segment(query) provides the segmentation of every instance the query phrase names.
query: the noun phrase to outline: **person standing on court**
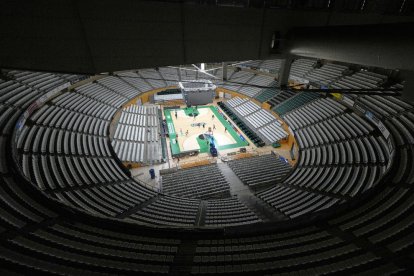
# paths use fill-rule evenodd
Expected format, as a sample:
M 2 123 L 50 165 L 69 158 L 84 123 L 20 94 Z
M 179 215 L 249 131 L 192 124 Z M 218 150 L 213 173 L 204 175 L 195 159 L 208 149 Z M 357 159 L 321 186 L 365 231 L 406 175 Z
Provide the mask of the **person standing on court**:
M 213 113 L 212 118 L 212 120 L 214 120 L 214 116 L 215 117 Z
M 217 129 L 216 128 L 214 123 L 213 126 L 213 130 Z
M 225 129 L 225 132 L 227 132 L 227 127 L 223 128 Z
M 175 117 L 177 120 L 177 111 L 175 111 Z

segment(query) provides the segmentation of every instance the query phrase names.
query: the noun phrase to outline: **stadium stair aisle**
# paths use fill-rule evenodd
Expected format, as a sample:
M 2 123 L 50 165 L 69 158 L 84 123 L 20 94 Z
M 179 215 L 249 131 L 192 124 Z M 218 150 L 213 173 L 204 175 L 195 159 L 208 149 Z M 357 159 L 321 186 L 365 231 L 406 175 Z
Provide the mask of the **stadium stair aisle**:
M 188 239 L 183 241 L 178 247 L 177 253 L 174 258 L 174 260 L 170 268 L 169 274 L 172 275 L 190 275 L 191 269 L 193 262 L 193 258 L 196 251 L 197 245 L 197 240 Z
M 200 201 L 199 209 L 196 218 L 196 226 L 204 226 L 205 219 L 207 206 L 206 201 L 202 200 L 203 201 Z
M 315 224 L 319 228 L 324 230 L 328 233 L 339 238 L 345 242 L 351 243 L 355 245 L 366 252 L 376 257 L 383 259 L 391 259 L 393 264 L 400 269 L 404 269 L 411 266 L 412 268 L 412 260 L 407 257 L 401 257 L 395 258 L 392 251 L 386 246 L 380 244 L 376 244 L 369 240 L 369 238 L 353 235 L 352 231 L 341 229 L 340 227 L 333 225 L 329 222 L 319 222 Z
M 238 199 L 251 210 L 260 218 L 265 221 L 279 221 L 288 218 L 280 212 L 270 206 L 264 202 L 254 194 L 248 186 L 243 184 L 243 183 L 240 179 L 226 163 L 218 163 L 217 165 L 220 170 L 229 184 L 230 188 L 230 192 L 232 196 L 237 196 Z
M 230 188 L 230 192 L 232 196 L 236 196 L 241 195 L 245 193 L 248 195 L 253 195 L 253 193 L 249 190 L 248 186 L 244 185 L 243 183 L 231 169 L 226 163 L 218 163 L 217 165 L 220 170 L 229 184 Z
M 126 210 L 122 213 L 117 215 L 116 218 L 121 219 L 123 219 L 131 215 L 136 213 L 137 211 L 142 209 L 156 201 L 156 200 L 161 196 L 157 195 L 153 197 L 144 202 L 133 206 L 127 210 Z
M 145 163 L 149 162 L 148 161 L 148 150 L 149 140 L 148 142 L 149 136 L 148 130 L 149 122 L 149 118 L 150 117 L 146 116 L 145 121 L 145 131 L 144 148 L 144 155 Z

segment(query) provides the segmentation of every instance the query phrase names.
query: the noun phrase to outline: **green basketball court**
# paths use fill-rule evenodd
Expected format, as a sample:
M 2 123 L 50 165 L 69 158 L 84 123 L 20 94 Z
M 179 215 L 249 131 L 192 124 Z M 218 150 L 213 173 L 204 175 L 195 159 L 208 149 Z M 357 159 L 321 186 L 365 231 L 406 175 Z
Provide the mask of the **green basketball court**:
M 193 118 L 190 114 L 196 114 L 198 115 L 207 113 L 202 109 L 210 109 L 208 122 L 210 126 L 213 122 L 216 128 L 213 133 L 214 140 L 217 150 L 223 150 L 248 146 L 248 142 L 242 139 L 238 133 L 233 129 L 228 121 L 226 121 L 215 106 L 198 106 L 197 109 L 193 107 L 189 108 L 171 109 L 164 109 L 164 114 L 168 130 L 172 154 L 173 156 L 179 154 L 184 151 L 180 145 L 180 144 L 190 142 L 197 143 L 200 154 L 209 152 L 210 146 L 206 139 L 201 139 L 198 135 L 207 132 L 208 128 L 202 126 L 205 120 L 202 122 L 195 121 L 198 117 L 192 122 Z M 217 141 L 218 137 L 223 137 L 223 135 L 229 135 L 235 140 L 230 143 L 224 143 L 220 141 Z M 179 114 L 185 114 L 186 118 L 177 118 L 174 124 L 173 116 L 175 117 L 176 112 L 180 112 L 180 110 L 184 112 Z M 188 138 L 184 130 L 190 130 L 191 135 Z M 214 119 L 209 118 L 214 114 Z M 189 138 L 195 141 L 188 141 Z M 218 126 L 220 123 L 222 127 Z

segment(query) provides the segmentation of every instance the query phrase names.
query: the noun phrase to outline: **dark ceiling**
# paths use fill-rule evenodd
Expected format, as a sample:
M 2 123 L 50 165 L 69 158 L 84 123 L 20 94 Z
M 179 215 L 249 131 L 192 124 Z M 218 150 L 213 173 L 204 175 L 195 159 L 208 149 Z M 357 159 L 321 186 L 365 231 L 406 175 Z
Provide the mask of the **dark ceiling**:
M 20 0 L 2 0 L 0 4 L 0 35 L 2 42 L 0 46 L 0 68 L 11 68 L 92 74 L 97 73 L 169 65 L 267 58 L 271 56 L 279 57 L 290 53 L 295 48 L 284 48 L 285 43 L 281 43 L 281 48 L 274 51 L 269 48 L 273 34 L 277 31 L 283 41 L 295 27 L 315 27 L 351 25 L 382 24 L 413 21 L 413 17 L 406 15 L 412 12 L 413 1 L 350 1 L 346 0 L 290 1 L 161 1 L 111 0 L 53 0 L 26 1 Z M 386 64 L 387 58 L 363 61 L 369 65 L 388 67 L 399 63 Z M 349 51 L 356 51 L 367 44 L 362 43 L 360 47 L 355 47 L 355 41 L 345 48 L 346 40 L 341 40 L 343 47 Z M 309 36 L 304 40 L 300 40 L 298 36 L 289 36 L 297 38 L 296 44 L 289 41 L 291 46 L 304 49 L 298 42 L 303 41 L 309 44 Z M 318 43 L 324 42 L 324 35 L 316 29 L 314 33 Z M 308 56 L 324 58 L 323 53 L 319 51 Z M 392 43 L 392 37 L 383 37 L 388 44 Z M 329 58 L 335 58 L 335 51 L 330 51 Z M 302 50 L 294 54 L 307 56 Z M 336 38 L 330 35 L 331 40 Z
M 389 14 L 412 15 L 414 8 L 414 0 L 157 0 L 161 2 L 180 3 L 202 5 L 208 5 L 222 7 L 253 8 L 282 9 L 293 9 L 316 10 L 328 10 L 340 12 L 376 13 L 381 14 Z

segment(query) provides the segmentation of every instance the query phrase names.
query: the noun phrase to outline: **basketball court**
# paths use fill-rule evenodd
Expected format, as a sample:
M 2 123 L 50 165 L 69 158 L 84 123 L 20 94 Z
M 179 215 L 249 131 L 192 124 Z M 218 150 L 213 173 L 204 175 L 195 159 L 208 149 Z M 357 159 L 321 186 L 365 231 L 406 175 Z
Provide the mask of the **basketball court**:
M 188 108 L 170 109 L 164 109 L 164 114 L 168 129 L 172 155 L 177 155 L 183 152 L 198 150 L 201 153 L 208 153 L 212 142 L 218 150 L 230 149 L 248 146 L 246 139 L 243 134 L 233 129 L 231 123 L 227 121 L 217 107 L 212 105 L 202 106 Z

